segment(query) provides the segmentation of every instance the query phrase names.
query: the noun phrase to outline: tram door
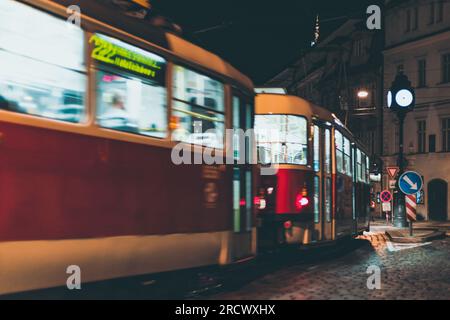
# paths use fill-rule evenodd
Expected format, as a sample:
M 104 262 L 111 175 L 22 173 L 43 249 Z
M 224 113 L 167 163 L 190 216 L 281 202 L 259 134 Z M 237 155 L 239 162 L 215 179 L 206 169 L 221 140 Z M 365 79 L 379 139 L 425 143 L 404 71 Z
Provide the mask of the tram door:
M 254 181 L 253 167 L 250 160 L 256 154 L 254 148 L 255 144 L 250 142 L 247 137 L 240 136 L 236 131 L 233 137 L 233 157 L 236 163 L 233 167 L 233 228 L 234 234 L 233 255 L 235 259 L 242 258 L 247 256 L 256 250 L 253 233 L 254 217 L 253 213 Z M 251 98 L 244 95 L 234 90 L 232 100 L 232 123 L 233 129 L 242 129 L 244 133 L 249 129 L 253 128 L 254 110 L 254 106 Z
M 316 125 L 314 127 L 313 149 L 314 148 L 314 195 L 314 241 L 332 240 L 332 175 L 331 136 L 331 129 L 328 127 Z

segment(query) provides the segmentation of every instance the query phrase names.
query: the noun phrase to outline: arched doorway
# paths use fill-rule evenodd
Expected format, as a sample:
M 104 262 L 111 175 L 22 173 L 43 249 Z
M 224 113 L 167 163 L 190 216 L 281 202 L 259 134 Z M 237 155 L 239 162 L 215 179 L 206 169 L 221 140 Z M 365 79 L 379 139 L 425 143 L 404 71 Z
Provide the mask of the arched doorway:
M 448 186 L 446 181 L 439 179 L 433 179 L 428 184 L 428 216 L 430 220 L 438 220 L 442 221 L 447 220 L 447 204 Z

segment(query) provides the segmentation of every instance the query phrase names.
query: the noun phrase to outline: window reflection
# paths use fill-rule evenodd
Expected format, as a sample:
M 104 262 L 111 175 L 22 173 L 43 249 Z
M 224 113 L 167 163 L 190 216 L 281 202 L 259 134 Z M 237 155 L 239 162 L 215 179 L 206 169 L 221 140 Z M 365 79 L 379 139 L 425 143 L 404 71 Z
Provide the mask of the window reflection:
M 173 93 L 173 108 L 171 124 L 174 129 L 173 136 L 174 140 L 203 145 L 216 148 L 223 148 L 223 136 L 225 129 L 224 100 L 224 88 L 222 83 L 211 78 L 188 69 L 181 66 L 174 66 Z
M 86 86 L 86 70 L 83 57 L 84 43 L 83 31 L 78 28 L 68 28 L 65 21 L 15 1 L 4 0 L 0 2 L 0 60 L 1 64 L 0 73 L 0 108 L 5 110 L 23 113 L 71 122 L 80 122 L 85 120 L 85 109 L 84 105 Z
M 255 120 L 255 131 L 258 149 L 260 154 L 259 158 L 262 163 L 277 163 L 296 164 L 307 165 L 307 122 L 305 118 L 297 116 L 285 115 L 256 115 Z
M 154 83 L 150 83 L 134 77 L 125 77 L 102 71 L 98 71 L 97 76 L 97 121 L 100 126 L 112 129 L 156 137 L 162 138 L 166 136 L 167 130 L 166 89 Z

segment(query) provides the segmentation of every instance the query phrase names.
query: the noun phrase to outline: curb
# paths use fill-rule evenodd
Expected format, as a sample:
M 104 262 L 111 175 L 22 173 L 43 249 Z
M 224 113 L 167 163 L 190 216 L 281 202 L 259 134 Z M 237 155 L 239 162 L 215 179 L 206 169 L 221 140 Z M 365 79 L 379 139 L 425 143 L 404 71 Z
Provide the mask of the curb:
M 446 232 L 431 228 L 419 228 L 413 230 L 418 231 L 430 231 L 430 233 L 422 236 L 405 236 L 399 231 L 395 230 L 385 231 L 385 233 L 389 238 L 392 242 L 405 243 L 421 243 L 426 242 L 437 239 L 444 238 L 446 237 Z

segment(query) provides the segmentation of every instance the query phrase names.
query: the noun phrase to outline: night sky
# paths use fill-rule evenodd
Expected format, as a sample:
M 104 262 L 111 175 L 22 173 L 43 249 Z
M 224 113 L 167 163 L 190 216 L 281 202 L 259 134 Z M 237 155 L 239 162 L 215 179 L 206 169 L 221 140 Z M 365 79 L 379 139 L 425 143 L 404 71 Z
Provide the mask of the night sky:
M 374 0 L 311 0 L 307 1 L 293 0 L 225 0 L 151 0 L 154 9 L 181 25 L 186 35 L 205 48 L 218 54 L 253 79 L 256 85 L 260 85 L 275 75 L 299 56 L 301 50 L 309 47 L 312 40 L 315 16 L 319 14 L 321 21 L 321 36 L 328 34 L 345 21 L 344 17 L 366 17 L 366 9 L 368 5 L 378 2 Z M 206 32 L 197 32 L 206 29 L 211 29 Z

